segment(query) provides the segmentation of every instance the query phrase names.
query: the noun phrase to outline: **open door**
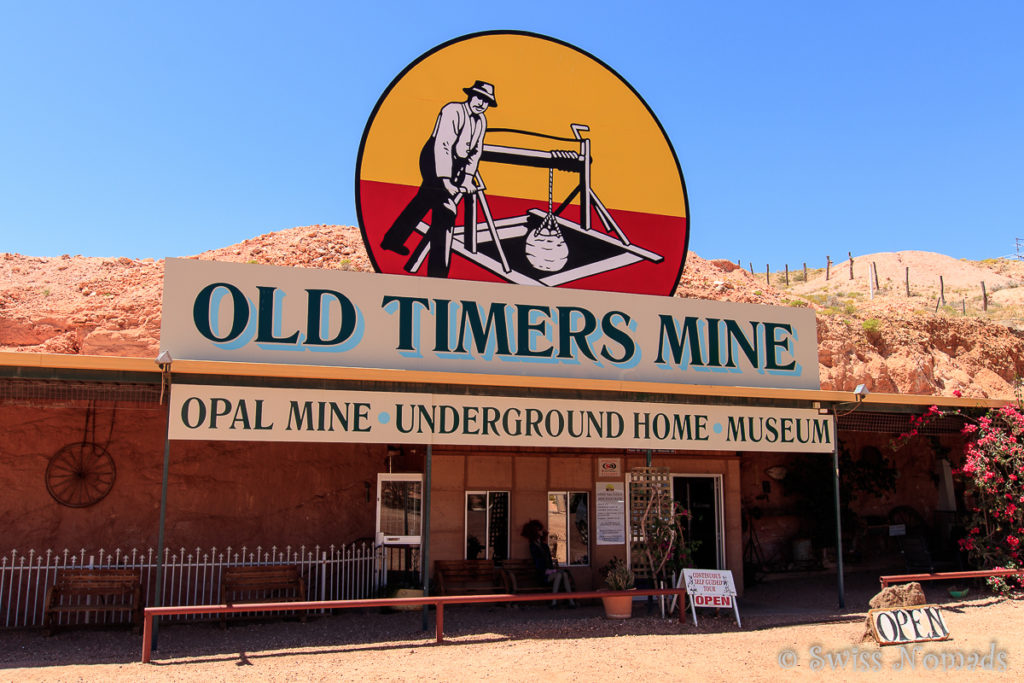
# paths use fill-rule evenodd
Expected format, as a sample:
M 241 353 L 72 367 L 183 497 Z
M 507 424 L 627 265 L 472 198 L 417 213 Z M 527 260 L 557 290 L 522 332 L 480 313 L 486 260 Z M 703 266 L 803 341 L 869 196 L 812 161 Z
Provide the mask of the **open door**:
M 376 518 L 376 544 L 384 547 L 385 563 L 390 579 L 415 583 L 421 572 L 423 482 L 423 474 L 409 473 L 396 474 L 390 473 L 379 473 L 378 478 Z
M 700 542 L 693 555 L 694 567 L 706 569 L 724 569 L 724 543 L 722 505 L 722 480 L 720 475 L 674 475 L 672 483 L 673 499 L 690 513 L 686 520 L 685 536 L 688 542 L 695 541 Z
M 422 533 L 422 474 L 390 474 L 380 473 L 378 479 L 376 522 L 376 540 L 379 545 L 420 545 Z

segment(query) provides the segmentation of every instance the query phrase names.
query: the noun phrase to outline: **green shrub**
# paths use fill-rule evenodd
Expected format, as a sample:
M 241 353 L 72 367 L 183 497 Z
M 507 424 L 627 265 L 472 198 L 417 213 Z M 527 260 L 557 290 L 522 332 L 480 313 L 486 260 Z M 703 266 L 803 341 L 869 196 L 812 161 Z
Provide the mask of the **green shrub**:
M 870 318 L 862 322 L 862 327 L 865 332 L 872 333 L 878 333 L 880 330 L 880 321 L 874 318 Z

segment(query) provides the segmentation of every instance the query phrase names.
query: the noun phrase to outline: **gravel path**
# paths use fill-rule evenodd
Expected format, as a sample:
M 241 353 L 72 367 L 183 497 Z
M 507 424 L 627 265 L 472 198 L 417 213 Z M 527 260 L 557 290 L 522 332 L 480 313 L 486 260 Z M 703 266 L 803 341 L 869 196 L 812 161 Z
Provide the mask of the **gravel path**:
M 813 616 L 804 608 L 773 615 L 754 610 L 744 617 L 744 629 L 738 629 L 730 613 L 700 612 L 700 626 L 647 615 L 645 605 L 637 603 L 631 621 L 605 621 L 598 606 L 553 610 L 537 605 L 515 608 L 471 606 L 445 609 L 446 645 L 433 643 L 433 614 L 428 632 L 421 631 L 421 613 L 352 612 L 313 618 L 304 624 L 289 620 L 232 624 L 225 632 L 214 624 L 165 625 L 152 666 L 140 664 L 141 638 L 123 630 L 67 630 L 47 639 L 33 631 L 0 632 L 0 680 L 18 681 L 261 680 L 385 680 L 390 681 L 537 680 L 574 681 L 655 679 L 660 680 L 720 680 L 777 681 L 781 676 L 821 680 L 882 679 L 963 680 L 967 675 L 993 680 L 1024 680 L 1024 602 L 986 597 L 942 604 L 954 640 L 920 646 L 916 652 L 862 642 L 864 612 L 839 614 L 822 607 Z M 978 653 L 978 670 L 969 673 L 953 667 L 969 665 L 971 653 Z M 984 671 L 985 655 L 996 669 L 1005 661 L 1006 671 Z M 847 664 L 834 671 L 827 655 L 838 664 L 844 658 Z

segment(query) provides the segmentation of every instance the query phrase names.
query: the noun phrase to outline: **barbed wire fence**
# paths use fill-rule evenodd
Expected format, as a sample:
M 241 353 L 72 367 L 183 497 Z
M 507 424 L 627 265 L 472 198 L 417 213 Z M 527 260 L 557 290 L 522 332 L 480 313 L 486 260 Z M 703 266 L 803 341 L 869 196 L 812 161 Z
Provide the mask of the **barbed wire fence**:
M 936 312 L 943 306 L 960 309 L 961 314 L 967 315 L 969 296 L 960 289 L 959 301 L 947 302 L 945 276 L 941 274 L 938 277 L 938 292 L 935 305 Z M 775 275 L 777 285 L 792 286 L 794 279 L 798 282 L 808 282 L 811 275 L 806 262 L 802 262 L 802 269 L 791 272 L 790 266 L 787 262 Z M 891 288 L 892 278 L 887 279 L 887 286 L 883 289 L 879 276 L 877 263 L 873 260 L 868 262 L 869 297 L 873 299 L 876 292 L 880 293 Z M 978 289 L 982 312 L 989 312 L 990 290 L 985 280 L 979 280 Z M 911 266 L 904 266 L 903 289 L 904 296 L 909 298 L 915 295 L 911 283 Z M 996 258 L 1024 260 L 1024 238 L 1016 238 L 1016 253 Z M 835 277 L 831 267 L 838 262 L 833 262 L 830 255 L 826 255 L 826 264 L 824 268 L 825 281 L 829 281 Z M 848 251 L 848 280 L 856 280 L 855 261 L 852 252 Z M 772 286 L 772 273 L 770 264 L 766 264 L 764 272 L 766 286 Z M 759 272 L 755 270 L 752 262 L 748 260 L 748 272 L 753 276 L 760 276 Z M 919 279 L 917 288 L 936 285 Z M 992 294 L 1003 287 L 997 285 L 991 289 Z M 742 260 L 736 260 L 737 267 L 742 268 Z

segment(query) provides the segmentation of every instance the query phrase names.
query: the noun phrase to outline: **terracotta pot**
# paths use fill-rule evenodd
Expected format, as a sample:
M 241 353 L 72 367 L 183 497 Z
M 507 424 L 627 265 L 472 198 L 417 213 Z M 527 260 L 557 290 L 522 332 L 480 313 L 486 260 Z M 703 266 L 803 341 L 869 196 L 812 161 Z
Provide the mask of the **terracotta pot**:
M 423 597 L 423 589 L 415 589 L 403 588 L 401 589 L 397 589 L 391 597 L 400 598 Z M 422 610 L 422 605 L 397 605 L 392 608 L 397 611 L 415 611 Z
M 613 619 L 622 619 L 631 618 L 633 597 L 629 595 L 616 595 L 612 596 L 605 596 L 601 598 L 604 606 L 606 618 Z

